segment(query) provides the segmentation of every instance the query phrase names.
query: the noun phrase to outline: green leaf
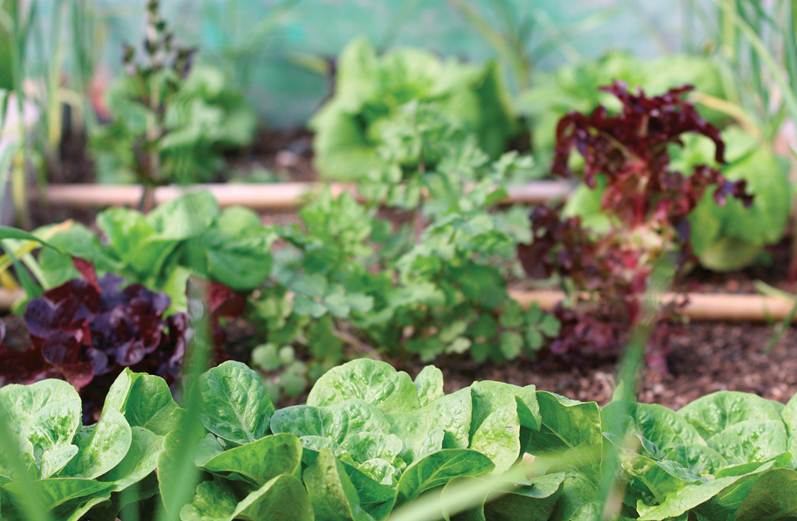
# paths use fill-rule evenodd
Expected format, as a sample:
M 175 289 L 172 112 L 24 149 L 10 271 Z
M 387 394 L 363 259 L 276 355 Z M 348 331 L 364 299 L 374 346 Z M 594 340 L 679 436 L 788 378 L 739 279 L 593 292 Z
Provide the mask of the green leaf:
M 640 502 L 636 505 L 640 520 L 649 521 L 665 520 L 677 517 L 707 502 L 712 498 L 739 480 L 743 476 L 732 476 L 699 483 L 688 484 L 667 497 L 657 505 L 650 505 Z
M 515 359 L 521 353 L 523 342 L 521 335 L 515 332 L 505 332 L 500 335 L 499 345 L 501 352 L 506 359 L 511 360 Z
M 301 482 L 294 477 L 284 474 L 274 478 L 259 489 L 251 493 L 239 503 L 230 520 L 239 519 L 250 521 L 314 521 L 313 510 L 306 492 Z
M 205 461 L 202 466 L 206 471 L 229 478 L 241 477 L 257 487 L 261 486 L 271 479 L 281 474 L 296 474 L 301 464 L 302 446 L 298 438 L 290 434 L 275 434 L 222 452 Z
M 519 459 L 521 448 L 521 427 L 537 431 L 540 426 L 540 412 L 534 386 L 520 387 L 498 382 L 484 381 L 475 383 L 470 387 L 473 400 L 473 414 L 470 447 L 488 456 L 494 462 L 496 472 L 501 472 L 510 468 Z
M 473 407 L 471 389 L 463 389 L 444 396 L 415 411 L 401 413 L 390 418 L 394 431 L 400 435 L 405 445 L 405 458 L 412 461 L 444 448 L 468 448 L 470 441 L 470 431 Z
M 484 506 L 484 517 L 493 521 L 520 521 L 524 519 L 549 519 L 557 504 L 562 484 L 566 477 L 565 473 L 555 473 L 534 478 L 509 492 L 488 503 Z
M 496 467 L 489 458 L 476 450 L 464 449 L 445 449 L 429 455 L 413 463 L 402 474 L 398 484 L 398 491 L 401 501 L 408 501 L 431 489 L 443 486 L 453 479 L 479 476 L 493 471 Z
M 739 464 L 764 461 L 787 451 L 787 436 L 786 427 L 781 417 L 782 405 L 755 395 L 737 392 L 723 391 L 704 396 L 690 403 L 677 413 L 693 425 L 710 446 L 732 464 Z
M 580 402 L 568 399 L 550 392 L 538 391 L 537 396 L 541 418 L 541 427 L 539 431 L 529 431 L 524 443 L 524 450 L 534 455 L 541 455 L 574 449 L 596 451 L 596 460 L 585 459 L 583 470 L 590 479 L 598 479 L 600 464 L 599 452 L 603 445 L 602 426 L 600 410 L 595 402 Z
M 788 438 L 788 449 L 792 456 L 792 460 L 797 464 L 797 395 L 794 395 L 789 401 L 783 409 L 781 415 L 787 430 Z
M 206 231 L 219 215 L 219 205 L 211 193 L 207 191 L 197 191 L 188 193 L 158 206 L 145 217 L 147 221 L 157 233 L 158 239 L 169 241 L 182 241 L 198 235 Z
M 270 247 L 276 235 L 262 224 L 257 214 L 251 210 L 239 207 L 232 207 L 222 211 L 217 221 L 204 233 L 187 241 L 185 245 L 186 264 L 197 272 L 239 291 L 254 290 L 271 272 L 271 258 Z
M 226 440 L 238 444 L 244 444 L 261 438 L 267 434 L 270 419 L 274 409 L 260 376 L 244 364 L 233 361 L 227 361 L 203 374 L 199 382 L 201 397 L 200 419 L 207 430 Z
M 35 242 L 43 246 L 45 246 L 54 250 L 60 252 L 59 248 L 42 239 L 34 234 L 20 229 L 3 225 L 0 225 L 0 240 L 11 239 L 31 241 Z
M 164 436 L 173 430 L 177 424 L 181 412 L 173 398 L 167 383 L 163 378 L 157 376 L 133 372 L 126 368 L 115 380 L 108 392 L 103 410 L 110 408 L 122 412 L 130 425 L 134 427 L 143 427 L 156 434 Z
M 131 428 L 125 418 L 119 411 L 110 408 L 103 411 L 99 420 L 95 425 L 83 429 L 76 438 L 79 450 L 77 454 L 64 469 L 62 473 L 65 476 L 95 479 L 109 471 L 122 461 L 128 452 L 132 442 L 132 433 Z
M 340 404 L 325 407 L 301 406 L 292 406 L 276 411 L 272 418 L 271 429 L 275 432 L 287 432 L 299 436 L 306 448 L 314 450 L 330 447 L 338 457 L 353 464 L 360 470 L 379 482 L 392 483 L 402 462 L 399 458 L 404 446 L 400 438 L 392 433 L 391 424 L 385 414 L 374 406 L 361 401 L 351 400 Z
M 362 508 L 358 494 L 343 466 L 329 449 L 321 449 L 314 462 L 307 467 L 303 474 L 303 480 L 317 521 L 373 521 L 372 517 Z
M 753 394 L 729 391 L 720 391 L 702 397 L 688 404 L 679 410 L 679 414 L 695 427 L 703 438 L 707 439 L 723 431 L 734 424 L 747 421 L 754 421 L 759 422 L 780 420 L 783 406 L 777 403 L 760 397 Z
M 774 469 L 764 474 L 757 480 L 737 511 L 734 520 L 739 521 L 757 521 L 761 520 L 774 521 L 792 520 L 797 518 L 797 471 L 790 469 Z
M 46 478 L 55 474 L 65 467 L 78 451 L 78 447 L 71 443 L 81 423 L 81 401 L 79 395 L 71 385 L 61 380 L 48 379 L 29 385 L 10 384 L 0 389 L 0 414 L 13 430 L 16 438 L 13 442 L 20 454 L 31 467 L 37 477 Z M 0 452 L 0 474 L 10 476 L 9 463 Z
M 384 411 L 393 413 L 418 407 L 419 402 L 415 385 L 407 373 L 396 370 L 387 363 L 369 359 L 357 359 L 332 369 L 318 379 L 309 394 L 306 403 L 315 406 L 323 406 L 355 399 L 374 405 Z
M 19 481 L 5 484 L 2 488 L 7 492 L 15 496 L 27 495 L 35 497 L 40 501 L 43 509 L 49 512 L 71 501 L 82 498 L 86 498 L 105 493 L 111 489 L 111 483 L 102 483 L 92 479 L 80 478 L 48 478 L 28 484 L 30 488 L 22 489 Z
M 143 480 L 155 470 L 161 453 L 164 447 L 164 438 L 142 427 L 136 426 L 131 428 L 132 438 L 129 450 L 122 461 L 110 471 L 101 477 L 101 481 L 113 483 L 113 492 L 119 492 Z
M 191 503 L 183 506 L 180 512 L 180 521 L 227 521 L 232 520 L 238 503 L 233 490 L 229 485 L 217 478 L 212 481 L 204 481 L 198 485 Z
M 444 396 L 443 383 L 443 375 L 441 370 L 433 366 L 425 366 L 418 374 L 414 381 L 420 405 L 425 406 Z
M 177 248 L 177 242 L 170 240 L 162 240 L 158 235 L 158 231 L 140 212 L 123 208 L 111 208 L 100 213 L 96 219 L 96 225 L 104 234 L 108 242 L 108 248 L 116 259 L 134 273 L 139 278 L 151 277 L 155 278 L 160 275 L 167 258 Z

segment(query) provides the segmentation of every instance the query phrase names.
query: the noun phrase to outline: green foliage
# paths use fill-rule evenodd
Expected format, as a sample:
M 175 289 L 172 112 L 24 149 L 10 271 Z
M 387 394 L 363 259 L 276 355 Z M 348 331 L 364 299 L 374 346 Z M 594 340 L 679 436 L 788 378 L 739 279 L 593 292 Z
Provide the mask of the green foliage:
M 236 290 L 247 291 L 258 287 L 271 272 L 271 245 L 274 235 L 251 210 L 237 207 L 220 209 L 214 198 L 207 192 L 191 192 L 161 205 L 147 214 L 124 208 L 114 208 L 103 211 L 97 217 L 97 226 L 104 236 L 102 240 L 84 226 L 77 224 L 59 228 L 49 242 L 59 250 L 51 248 L 42 250 L 39 257 L 39 270 L 46 288 L 54 287 L 78 276 L 70 257 L 80 257 L 93 263 L 99 271 L 120 274 L 130 283 L 140 283 L 168 294 L 177 308 L 185 307 L 185 283 L 191 273 L 222 283 Z
M 300 211 L 301 224 L 283 228 L 278 235 L 292 247 L 281 250 L 275 259 L 274 280 L 278 283 L 263 290 L 253 306 L 268 343 L 257 349 L 255 365 L 273 374 L 283 368 L 297 376 L 305 369 L 291 359 L 279 362 L 277 353 L 291 346 L 296 352 L 309 351 L 314 359 L 306 368 L 309 378 L 341 360 L 344 345 L 353 350 L 383 350 L 395 354 L 410 352 L 428 361 L 444 353 L 470 353 L 477 360 L 510 360 L 522 355 L 531 355 L 558 332 L 558 322 L 537 308 L 523 309 L 508 296 L 506 281 L 517 241 L 510 231 L 504 215 L 487 211 L 503 194 L 491 180 L 500 166 L 491 167 L 495 171 L 465 193 L 461 184 L 446 184 L 450 196 L 431 199 L 422 205 L 432 222 L 416 237 L 413 228 L 378 218 L 374 210 L 357 203 L 348 193 L 335 197 L 325 192 Z M 275 375 L 272 385 L 281 385 L 279 375 Z M 302 377 L 289 376 L 288 383 Z
M 157 137 L 147 138 L 148 126 L 155 115 L 153 109 L 141 101 L 141 78 L 122 77 L 109 89 L 108 102 L 113 120 L 107 125 L 97 127 L 95 134 L 91 136 L 91 148 L 96 159 L 99 181 L 107 183 L 132 182 L 161 184 L 169 182 L 188 183 L 212 180 L 223 167 L 222 153 L 227 150 L 246 146 L 252 141 L 256 125 L 256 114 L 218 69 L 205 65 L 193 69 L 188 77 L 180 81 L 174 92 L 160 102 L 158 110 L 164 111 Z M 158 172 L 147 171 L 145 155 L 148 151 L 158 156 Z M 156 80 L 148 77 L 149 82 Z
M 205 373 L 199 382 L 204 410 L 202 440 L 192 458 L 202 477 L 190 502 L 180 505 L 179 520 L 196 521 L 281 519 L 383 521 L 401 507 L 432 491 L 443 500 L 464 483 L 485 485 L 526 457 L 547 462 L 525 477 L 516 473 L 501 496 L 486 495 L 474 487 L 468 511 L 447 513 L 450 519 L 563 521 L 595 518 L 604 455 L 618 450 L 625 489 L 621 519 L 660 520 L 684 519 L 729 520 L 792 519 L 796 512 L 797 473 L 793 456 L 797 398 L 785 406 L 744 392 L 720 392 L 705 396 L 676 411 L 652 404 L 632 404 L 628 435 L 616 439 L 606 433 L 606 425 L 628 409 L 618 401 L 601 410 L 595 403 L 573 401 L 548 392 L 486 380 L 445 395 L 441 372 L 429 366 L 414 379 L 382 362 L 362 358 L 335 368 L 318 380 L 304 404 L 274 410 L 254 372 L 239 363 L 226 363 Z M 157 492 L 157 479 L 181 479 L 172 473 L 172 460 L 161 456 L 170 439 L 180 439 L 178 416 L 185 414 L 160 378 L 124 371 L 112 386 L 97 425 L 80 427 L 80 400 L 67 383 L 50 380 L 27 386 L 13 385 L 0 390 L 0 411 L 9 423 L 17 453 L 3 452 L 0 467 L 0 516 L 11 520 L 24 519 L 17 508 L 24 497 L 35 497 L 39 505 L 57 519 L 113 519 L 122 511 L 142 514 L 163 499 Z M 34 479 L 27 488 L 5 462 L 16 453 Z
M 310 125 L 316 133 L 314 145 L 317 170 L 327 179 L 360 180 L 380 168 L 380 145 L 387 142 L 401 143 L 401 162 L 414 161 L 419 151 L 413 148 L 413 136 L 407 133 L 406 121 L 418 119 L 444 139 L 472 139 L 493 158 L 504 150 L 506 140 L 514 134 L 515 124 L 497 66 L 492 63 L 479 67 L 462 64 L 452 60 L 442 61 L 430 53 L 415 49 L 399 49 L 380 56 L 367 41 L 360 39 L 350 43 L 342 53 L 338 62 L 335 95 L 316 115 Z M 430 169 L 441 157 L 438 150 L 423 151 L 424 165 Z
M 690 240 L 694 252 L 703 266 L 716 271 L 728 271 L 743 268 L 757 260 L 763 247 L 778 242 L 783 236 L 789 221 L 792 197 L 787 163 L 784 158 L 777 156 L 769 145 L 756 140 L 733 126 L 722 133 L 726 143 L 728 165 L 718 167 L 729 180 L 745 179 L 748 191 L 754 196 L 752 204 L 748 208 L 732 198 L 723 206 L 715 205 L 707 193 L 690 216 L 692 230 Z M 683 151 L 686 161 L 692 162 L 702 155 L 701 161 L 710 164 L 712 155 L 705 152 L 704 143 L 690 144 Z

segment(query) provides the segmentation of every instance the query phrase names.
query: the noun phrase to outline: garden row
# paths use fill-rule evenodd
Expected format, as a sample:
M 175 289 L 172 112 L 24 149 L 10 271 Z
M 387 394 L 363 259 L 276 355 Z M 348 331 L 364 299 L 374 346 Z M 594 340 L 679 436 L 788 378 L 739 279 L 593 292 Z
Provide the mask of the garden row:
M 672 89 L 658 96 L 630 92 L 621 82 L 605 88 L 621 106 L 618 112 L 600 106 L 587 114 L 569 112 L 558 121 L 552 172 L 582 178 L 583 184 L 564 206 L 537 206 L 529 219 L 523 207 L 494 208 L 507 198 L 506 182 L 532 166 L 530 159 L 512 151 L 493 160 L 468 126 L 439 117 L 453 112 L 435 96 L 426 103 L 410 100 L 395 108 L 396 127 L 377 116 L 382 142 L 363 168 L 366 178 L 357 185 L 360 202 L 348 192 L 323 192 L 299 211 L 299 224 L 266 227 L 255 212 L 237 206 L 223 209 L 208 192 L 191 192 L 144 213 L 124 208 L 105 209 L 95 219 L 102 236 L 71 221 L 35 231 L 46 247 L 35 256 L 36 241 L 7 239 L 5 267 L 13 267 L 26 298 L 18 308 L 23 318 L 9 317 L 0 351 L 6 369 L 2 382 L 26 382 L 57 375 L 99 397 L 122 366 L 155 372 L 172 380 L 178 375 L 185 346 L 186 287 L 193 278 L 212 281 L 210 300 L 217 359 L 234 358 L 256 364 L 280 390 L 294 397 L 326 369 L 358 353 L 429 361 L 441 355 L 467 354 L 480 364 L 533 356 L 546 345 L 555 353 L 616 355 L 642 318 L 643 296 L 660 272 L 682 277 L 696 261 L 707 267 L 730 268 L 754 262 L 768 242 L 777 239 L 788 218 L 791 194 L 777 188 L 785 175 L 774 155 L 731 124 L 726 134 L 702 117 L 688 98 L 689 87 Z M 344 88 L 353 77 L 368 81 L 418 60 L 432 68 L 475 74 L 473 68 L 414 53 L 395 53 L 381 59 L 363 42 L 356 42 L 342 56 L 337 95 L 318 116 L 347 128 L 365 119 L 345 96 L 369 91 L 361 110 L 384 101 L 382 80 L 372 89 Z M 527 297 L 512 298 L 509 285 L 525 275 L 560 285 L 566 298 L 543 311 Z M 651 337 L 650 358 L 664 362 L 667 320 L 698 306 L 667 297 L 656 313 L 659 331 Z M 784 318 L 791 313 L 790 301 L 781 297 L 756 310 L 759 319 L 776 310 Z M 151 207 L 157 194 L 150 184 L 142 203 Z M 365 64 L 377 68 L 358 75 L 348 69 Z M 342 135 L 318 129 L 317 141 Z M 316 147 L 320 164 L 336 164 Z M 464 81 L 464 99 L 479 98 Z M 740 154 L 726 169 L 725 156 Z M 389 106 L 375 112 L 391 114 Z
M 10 385 L 0 389 L 0 415 L 15 431 L 1 439 L 5 449 L 0 454 L 0 514 L 4 519 L 113 520 L 120 516 L 198 521 L 266 520 L 305 521 L 412 519 L 551 520 L 588 520 L 605 519 L 778 521 L 797 516 L 797 466 L 793 455 L 797 445 L 797 399 L 784 406 L 747 393 L 723 392 L 705 396 L 676 412 L 661 406 L 617 401 L 602 409 L 593 402 L 577 402 L 548 392 L 484 380 L 450 394 L 443 394 L 443 373 L 429 365 L 414 378 L 382 362 L 362 358 L 332 369 L 317 381 L 304 404 L 275 410 L 258 374 L 242 364 L 229 361 L 202 374 L 177 405 L 164 379 L 124 370 L 112 384 L 96 424 L 81 427 L 81 400 L 74 388 L 60 380 L 47 380 L 26 386 Z

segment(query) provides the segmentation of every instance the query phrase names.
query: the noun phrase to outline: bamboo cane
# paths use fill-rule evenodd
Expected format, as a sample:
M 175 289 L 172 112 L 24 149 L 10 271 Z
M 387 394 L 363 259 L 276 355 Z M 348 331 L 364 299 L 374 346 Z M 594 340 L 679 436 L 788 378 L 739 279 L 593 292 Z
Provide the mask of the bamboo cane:
M 795 301 L 785 298 L 753 294 L 691 293 L 664 293 L 661 302 L 671 302 L 676 299 L 686 300 L 686 305 L 678 312 L 683 316 L 695 321 L 765 322 L 786 320 L 789 316 Z M 510 290 L 510 295 L 520 304 L 525 307 L 536 304 L 542 309 L 548 311 L 553 310 L 557 303 L 564 299 L 564 292 L 552 290 L 534 290 L 530 291 Z M 0 289 L 0 309 L 7 310 L 24 295 L 18 290 Z
M 698 293 L 664 293 L 661 298 L 662 303 L 685 301 L 685 306 L 679 309 L 679 314 L 694 321 L 717 321 L 748 322 L 782 321 L 788 318 L 795 303 L 792 299 L 754 294 Z M 563 292 L 552 290 L 536 290 L 530 291 L 510 290 L 511 296 L 525 308 L 535 303 L 542 309 L 548 311 L 553 310 L 557 303 L 561 302 L 565 296 Z
M 155 203 L 161 203 L 175 198 L 188 191 L 199 190 L 208 190 L 214 195 L 222 207 L 235 206 L 245 206 L 258 211 L 289 211 L 301 206 L 309 195 L 326 187 L 334 193 L 340 193 L 344 191 L 355 193 L 354 185 L 339 183 L 314 183 L 288 182 L 269 184 L 203 184 L 186 187 L 170 186 L 157 188 L 154 195 Z M 39 193 L 35 196 L 54 205 L 85 209 L 118 206 L 136 206 L 141 199 L 142 187 L 131 185 L 61 184 L 53 184 L 46 188 L 46 193 Z M 571 184 L 563 181 L 538 181 L 531 183 L 509 187 L 506 203 L 513 204 L 537 204 L 564 197 L 571 191 Z

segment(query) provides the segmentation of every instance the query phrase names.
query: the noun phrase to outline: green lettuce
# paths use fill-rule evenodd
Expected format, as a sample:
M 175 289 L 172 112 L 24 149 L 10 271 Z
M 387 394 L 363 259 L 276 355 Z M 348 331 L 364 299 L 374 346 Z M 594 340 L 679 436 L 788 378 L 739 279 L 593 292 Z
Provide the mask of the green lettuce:
M 677 411 L 658 405 L 613 403 L 602 409 L 595 402 L 577 402 L 552 393 L 491 381 L 481 381 L 451 393 L 444 393 L 442 372 L 432 366 L 424 369 L 414 379 L 384 362 L 361 358 L 335 368 L 319 379 L 304 404 L 274 410 L 257 373 L 236 361 L 211 369 L 194 382 L 201 395 L 199 445 L 192 459 L 200 478 L 192 496 L 175 514 L 183 521 L 283 520 L 300 521 L 385 521 L 396 510 L 432 493 L 444 499 L 461 494 L 460 486 L 474 487 L 465 511 L 440 511 L 440 517 L 450 521 L 586 521 L 600 518 L 604 455 L 617 450 L 624 491 L 621 520 L 789 520 L 797 515 L 797 468 L 793 455 L 797 442 L 797 397 L 784 405 L 747 393 L 719 392 L 702 397 Z M 97 424 L 81 426 L 81 400 L 68 383 L 52 380 L 0 389 L 0 414 L 14 435 L 8 444 L 18 453 L 0 452 L 0 518 L 14 521 L 26 519 L 18 506 L 21 496 L 31 497 L 56 520 L 115 519 L 126 505 L 148 509 L 170 502 L 168 483 L 181 479 L 174 459 L 185 439 L 180 420 L 187 412 L 174 400 L 163 379 L 126 370 L 112 384 Z M 539 462 L 531 473 L 514 478 L 498 496 L 481 492 L 497 474 L 509 470 L 523 458 Z M 604 430 L 620 414 L 630 421 L 629 432 L 617 440 Z
M 210 192 L 196 191 L 187 193 L 160 205 L 147 214 L 124 208 L 113 208 L 102 211 L 95 221 L 102 234 L 102 239 L 86 227 L 75 223 L 54 226 L 55 231 L 50 240 L 58 249 L 44 248 L 39 255 L 39 270 L 45 287 L 52 288 L 79 276 L 71 257 L 79 257 L 93 263 L 99 272 L 109 272 L 123 276 L 130 283 L 140 283 L 152 289 L 162 291 L 171 297 L 173 308 L 185 308 L 185 283 L 192 273 L 223 284 L 237 291 L 249 291 L 259 286 L 271 272 L 271 245 L 275 237 L 271 229 L 263 225 L 255 212 L 241 207 L 221 208 Z
M 314 147 L 316 168 L 324 179 L 359 180 L 379 164 L 378 148 L 408 105 L 419 104 L 434 112 L 451 126 L 460 128 L 465 136 L 474 137 L 480 147 L 493 158 L 503 152 L 506 140 L 514 133 L 516 125 L 498 68 L 493 62 L 481 67 L 463 64 L 452 60 L 442 61 L 430 53 L 415 49 L 398 49 L 380 56 L 369 42 L 359 38 L 348 45 L 339 57 L 334 97 L 319 110 L 309 124 L 315 132 Z

